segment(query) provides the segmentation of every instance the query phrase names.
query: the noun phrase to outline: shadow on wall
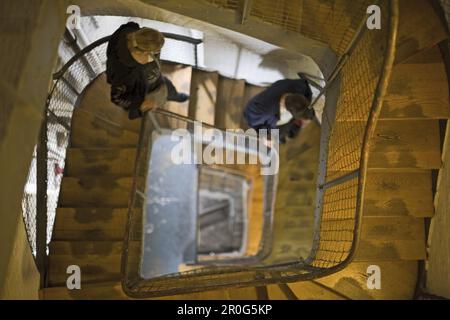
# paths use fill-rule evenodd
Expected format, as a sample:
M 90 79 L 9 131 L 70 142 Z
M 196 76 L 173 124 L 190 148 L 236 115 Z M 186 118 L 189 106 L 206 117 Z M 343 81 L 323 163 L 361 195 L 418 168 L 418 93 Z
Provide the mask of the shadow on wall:
M 300 54 L 296 54 L 283 49 L 276 49 L 260 56 L 262 59 L 259 65 L 260 68 L 265 69 L 276 70 L 282 74 L 284 78 L 289 78 L 293 79 L 298 78 L 297 72 L 303 72 L 311 74 L 320 77 L 322 77 L 319 70 L 311 59 L 305 56 Z

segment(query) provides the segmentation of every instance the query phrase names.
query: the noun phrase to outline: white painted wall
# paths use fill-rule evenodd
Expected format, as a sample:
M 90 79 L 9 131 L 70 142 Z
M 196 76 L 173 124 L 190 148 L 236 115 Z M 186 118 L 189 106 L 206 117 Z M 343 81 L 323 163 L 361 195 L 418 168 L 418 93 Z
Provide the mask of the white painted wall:
M 299 71 L 307 72 L 319 77 L 323 77 L 315 64 L 310 58 L 299 53 L 294 53 L 256 39 L 228 30 L 217 27 L 212 27 L 207 30 L 195 30 L 157 21 L 139 18 L 132 18 L 112 16 L 95 16 L 98 28 L 94 28 L 89 17 L 83 17 L 81 23 L 85 33 L 91 42 L 114 32 L 120 25 L 129 21 L 137 22 L 142 26 L 154 28 L 163 32 L 169 32 L 203 39 L 204 43 L 198 47 L 198 62 L 199 66 L 209 70 L 214 70 L 225 76 L 238 79 L 244 79 L 250 83 L 258 85 L 266 85 L 283 78 L 296 78 Z M 162 51 L 162 59 L 188 64 L 194 64 L 193 45 L 178 41 L 167 39 L 166 44 Z

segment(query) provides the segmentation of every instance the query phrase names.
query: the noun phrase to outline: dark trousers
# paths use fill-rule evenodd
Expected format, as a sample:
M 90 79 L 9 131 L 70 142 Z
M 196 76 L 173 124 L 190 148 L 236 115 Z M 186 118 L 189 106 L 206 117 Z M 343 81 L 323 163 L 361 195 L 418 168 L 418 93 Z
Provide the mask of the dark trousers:
M 164 76 L 162 76 L 163 83 L 165 84 L 168 90 L 167 100 L 170 101 L 178 101 L 179 99 L 179 93 L 173 84 L 171 80 Z

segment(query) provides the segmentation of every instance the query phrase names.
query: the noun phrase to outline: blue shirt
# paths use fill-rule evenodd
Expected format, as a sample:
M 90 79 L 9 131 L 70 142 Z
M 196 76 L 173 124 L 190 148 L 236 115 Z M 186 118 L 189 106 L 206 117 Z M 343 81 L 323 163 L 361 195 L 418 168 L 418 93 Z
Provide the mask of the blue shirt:
M 312 100 L 312 92 L 307 81 L 300 79 L 286 79 L 277 81 L 269 87 L 251 99 L 248 103 L 244 111 L 244 117 L 251 128 L 258 129 L 264 128 L 267 129 L 273 129 L 277 127 L 276 124 L 280 118 L 280 101 L 282 96 L 287 93 L 292 93 L 304 95 L 307 99 Z

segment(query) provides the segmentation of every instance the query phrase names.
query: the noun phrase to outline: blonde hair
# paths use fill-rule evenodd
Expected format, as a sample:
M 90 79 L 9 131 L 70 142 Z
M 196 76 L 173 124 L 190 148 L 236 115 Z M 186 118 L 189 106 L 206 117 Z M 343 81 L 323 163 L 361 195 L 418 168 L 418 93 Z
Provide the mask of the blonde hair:
M 165 41 L 164 37 L 162 33 L 154 29 L 144 27 L 134 32 L 129 33 L 127 36 L 128 43 L 128 48 L 130 52 L 137 51 L 146 51 L 155 52 L 160 50 L 163 46 Z

